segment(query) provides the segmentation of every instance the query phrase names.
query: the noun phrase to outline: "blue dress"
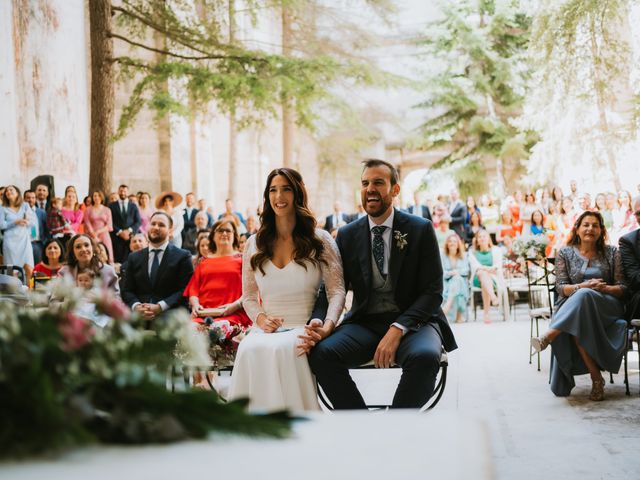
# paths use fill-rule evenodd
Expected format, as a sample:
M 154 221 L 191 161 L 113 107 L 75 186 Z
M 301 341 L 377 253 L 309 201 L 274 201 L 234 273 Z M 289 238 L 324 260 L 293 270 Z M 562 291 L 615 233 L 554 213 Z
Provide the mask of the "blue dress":
M 31 243 L 31 232 L 37 221 L 35 215 L 31 210 L 26 203 L 22 203 L 17 212 L 10 208 L 6 207 L 0 207 L 0 228 L 3 232 L 3 249 L 4 264 L 21 266 L 26 265 L 34 266 L 33 250 Z M 30 223 L 25 226 L 16 224 L 15 221 L 19 219 L 27 219 Z
M 447 255 L 442 254 L 443 278 L 443 296 L 444 304 L 453 295 L 452 310 L 455 319 L 458 312 L 465 314 L 469 298 L 469 281 L 470 267 L 468 258 L 466 253 L 462 259 L 457 259 L 455 266 L 452 266 L 450 259 Z M 457 269 L 458 275 L 452 275 L 450 272 Z
M 550 327 L 563 331 L 551 344 L 552 352 L 550 379 L 551 391 L 558 396 L 568 396 L 575 385 L 574 376 L 589 373 L 581 357 L 572 337 L 576 337 L 578 342 L 587 352 L 600 368 L 614 373 L 619 370 L 624 353 L 627 324 L 624 319 L 624 305 L 618 298 L 584 287 L 568 297 L 553 316 Z M 598 264 L 584 269 L 584 280 L 606 277 Z

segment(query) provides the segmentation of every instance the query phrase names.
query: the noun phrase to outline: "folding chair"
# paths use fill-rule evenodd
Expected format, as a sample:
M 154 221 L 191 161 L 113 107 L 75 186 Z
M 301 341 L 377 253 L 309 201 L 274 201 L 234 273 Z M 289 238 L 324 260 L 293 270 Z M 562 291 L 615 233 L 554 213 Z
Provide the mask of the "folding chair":
M 434 408 L 440 400 L 445 390 L 447 378 L 448 360 L 447 352 L 443 349 L 441 353 L 440 362 L 440 370 L 436 380 L 436 385 L 433 393 L 430 399 L 420 408 L 420 413 Z M 333 406 L 327 398 L 322 389 L 316 381 L 318 396 L 323 405 L 329 410 L 334 410 Z M 351 369 L 349 370 L 367 370 L 376 368 L 372 359 L 370 362 Z M 366 404 L 367 409 L 387 409 L 391 407 L 391 404 Z M 399 365 L 394 365 L 390 368 L 394 369 L 401 368 Z
M 549 320 L 553 313 L 552 293 L 555 289 L 555 280 L 553 277 L 553 269 L 545 256 L 544 258 L 528 258 L 525 262 L 525 270 L 527 282 L 530 325 L 530 338 L 534 338 L 534 324 L 535 326 L 535 336 L 539 336 L 539 320 Z M 534 353 L 530 343 L 529 352 L 529 364 L 531 364 Z M 537 368 L 540 372 L 540 352 L 537 352 Z

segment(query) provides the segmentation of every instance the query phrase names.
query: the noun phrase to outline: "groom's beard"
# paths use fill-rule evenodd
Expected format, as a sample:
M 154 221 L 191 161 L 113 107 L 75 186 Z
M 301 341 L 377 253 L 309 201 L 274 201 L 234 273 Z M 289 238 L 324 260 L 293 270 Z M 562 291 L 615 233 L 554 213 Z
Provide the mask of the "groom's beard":
M 384 214 L 392 204 L 392 199 L 383 197 L 379 195 L 369 195 L 368 198 L 376 198 L 380 201 L 377 204 L 377 208 L 367 202 L 367 197 L 363 198 L 363 203 L 366 213 L 370 216 L 374 218 L 378 217 Z

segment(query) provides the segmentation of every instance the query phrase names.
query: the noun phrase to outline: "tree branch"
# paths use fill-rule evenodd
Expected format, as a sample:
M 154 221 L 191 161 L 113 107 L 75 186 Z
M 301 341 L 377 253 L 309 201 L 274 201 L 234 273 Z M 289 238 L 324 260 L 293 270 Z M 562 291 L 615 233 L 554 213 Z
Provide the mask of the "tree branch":
M 180 35 L 173 32 L 163 26 L 158 24 L 143 16 L 121 7 L 116 6 L 112 6 L 112 10 L 119 12 L 132 18 L 137 20 L 156 31 L 165 35 L 180 44 L 188 48 L 203 54 L 209 54 L 209 52 L 188 42 L 184 38 L 180 38 Z
M 242 57 L 236 57 L 220 55 L 206 55 L 198 56 L 184 55 L 166 50 L 160 49 L 136 42 L 118 34 L 112 33 L 108 33 L 109 37 L 121 40 L 131 45 L 148 50 L 153 52 L 187 60 L 209 60 L 232 59 L 240 60 Z

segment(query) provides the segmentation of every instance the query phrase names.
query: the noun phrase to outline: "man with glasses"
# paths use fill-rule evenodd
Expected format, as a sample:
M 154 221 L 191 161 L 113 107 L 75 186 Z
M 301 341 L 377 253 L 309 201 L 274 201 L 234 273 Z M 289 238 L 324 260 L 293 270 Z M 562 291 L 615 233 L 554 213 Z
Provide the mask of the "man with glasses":
M 193 273 L 193 267 L 190 255 L 188 251 L 178 248 L 168 242 L 173 224 L 172 218 L 163 211 L 157 211 L 151 215 L 148 232 L 149 246 L 132 253 L 128 256 L 126 273 L 121 290 L 123 299 L 131 309 L 139 313 L 149 326 L 157 316 L 168 309 L 186 306 L 183 293 Z
M 619 248 L 623 266 L 626 281 L 629 288 L 630 299 L 626 307 L 626 316 L 627 320 L 636 319 L 640 318 L 640 229 L 637 229 L 619 238 Z M 636 221 L 640 226 L 640 196 L 635 198 L 632 205 Z

